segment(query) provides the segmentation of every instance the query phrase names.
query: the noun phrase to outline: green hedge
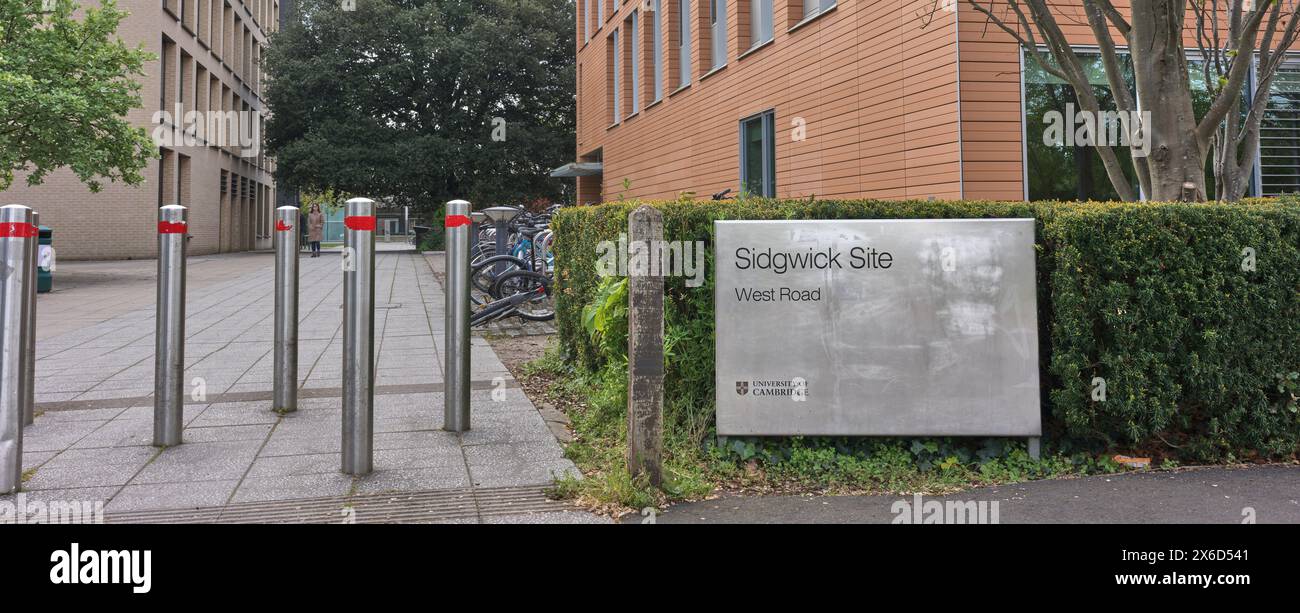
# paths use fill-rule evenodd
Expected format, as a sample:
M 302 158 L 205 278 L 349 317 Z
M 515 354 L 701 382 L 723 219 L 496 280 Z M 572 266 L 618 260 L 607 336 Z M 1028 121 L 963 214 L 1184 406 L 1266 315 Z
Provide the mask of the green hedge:
M 667 394 L 678 415 L 668 415 L 669 422 L 713 423 L 713 294 L 712 221 L 720 219 L 821 219 L 1030 217 L 1036 219 L 1040 339 L 1045 426 L 1055 442 L 1066 445 L 1156 445 L 1198 458 L 1248 455 L 1252 451 L 1275 457 L 1296 453 L 1300 424 L 1287 375 L 1300 370 L 1300 205 L 1292 201 L 1254 201 L 1236 204 L 997 202 L 783 201 L 754 200 L 714 202 L 648 202 L 663 211 L 666 240 L 706 241 L 708 273 L 704 286 L 690 289 L 680 277 L 667 279 Z M 557 322 L 564 357 L 579 368 L 595 372 L 607 361 L 582 326 L 582 308 L 592 301 L 600 281 L 596 273 L 597 244 L 626 232 L 627 215 L 640 201 L 564 209 L 555 219 L 559 298 Z M 1105 378 L 1106 401 L 1092 399 L 1094 377 Z M 1242 270 L 1245 248 L 1256 251 L 1255 271 Z

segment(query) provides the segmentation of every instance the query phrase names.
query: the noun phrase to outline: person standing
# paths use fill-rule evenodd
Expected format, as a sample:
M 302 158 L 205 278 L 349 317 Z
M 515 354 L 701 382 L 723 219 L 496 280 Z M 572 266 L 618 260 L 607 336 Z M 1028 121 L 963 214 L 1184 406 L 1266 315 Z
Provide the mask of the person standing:
M 312 204 L 310 210 L 308 217 L 308 240 L 310 244 L 312 253 L 311 257 L 319 257 L 321 248 L 321 243 L 323 236 L 323 229 L 325 222 L 325 218 L 318 204 Z

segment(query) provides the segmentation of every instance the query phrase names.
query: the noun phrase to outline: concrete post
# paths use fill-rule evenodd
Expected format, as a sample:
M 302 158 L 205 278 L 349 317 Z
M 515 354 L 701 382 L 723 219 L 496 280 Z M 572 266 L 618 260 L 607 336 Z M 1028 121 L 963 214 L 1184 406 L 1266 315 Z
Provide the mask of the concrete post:
M 660 210 L 643 205 L 632 212 L 629 218 L 628 247 L 628 436 L 627 467 L 633 477 L 644 474 L 655 487 L 662 484 L 662 429 L 664 362 L 663 344 L 664 326 L 664 280 L 659 259 L 663 241 L 663 219 Z

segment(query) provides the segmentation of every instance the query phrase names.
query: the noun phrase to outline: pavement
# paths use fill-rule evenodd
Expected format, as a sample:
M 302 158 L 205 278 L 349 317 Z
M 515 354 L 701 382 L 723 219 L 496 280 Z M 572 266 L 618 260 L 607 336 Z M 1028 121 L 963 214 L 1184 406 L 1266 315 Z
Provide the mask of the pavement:
M 264 521 L 412 521 L 434 523 L 604 521 L 566 504 L 547 500 L 542 491 L 559 475 L 579 475 L 538 412 L 484 339 L 472 339 L 472 430 L 460 435 L 443 431 L 443 289 L 423 255 L 381 243 L 376 259 L 375 472 L 358 478 L 340 473 L 341 410 L 342 278 L 338 253 L 300 260 L 299 411 L 282 416 L 272 412 L 273 260 L 270 252 L 191 257 L 188 261 L 185 366 L 188 397 L 185 407 L 183 444 L 163 450 L 152 446 L 155 261 L 59 262 L 52 292 L 38 296 L 36 422 L 24 431 L 24 501 L 102 501 L 107 522 Z
M 376 329 L 375 473 L 359 478 L 340 473 L 342 276 L 337 252 L 300 260 L 300 410 L 285 417 L 272 412 L 272 254 L 250 253 L 192 257 L 188 260 L 185 376 L 190 396 L 185 406 L 184 444 L 164 450 L 152 446 L 155 261 L 61 262 L 55 274 L 55 291 L 38 297 L 36 421 L 24 434 L 24 492 L 0 498 L 0 503 L 102 503 L 106 522 L 607 523 L 606 519 L 544 496 L 556 475 L 578 475 L 548 424 L 483 337 L 472 340 L 472 431 L 459 435 L 442 431 L 443 292 L 439 256 L 403 251 L 401 245 L 381 245 L 377 256 Z M 929 501 L 956 508 L 971 508 L 1000 523 L 1300 523 L 1300 465 L 1145 472 L 979 488 L 948 496 L 801 496 L 731 497 L 674 505 L 661 512 L 625 517 L 624 523 L 884 523 L 929 517 Z M 550 327 L 501 324 L 486 333 L 508 336 L 549 333 Z
M 1013 485 L 977 488 L 946 496 L 921 496 L 919 500 L 914 496 L 801 496 L 729 497 L 674 505 L 660 513 L 626 516 L 623 523 L 687 524 L 776 523 L 928 523 L 932 501 L 948 507 L 975 509 L 975 515 L 950 513 L 947 523 L 1130 523 L 1141 524 L 1234 523 L 1300 523 L 1300 467 L 1292 464 L 1235 468 L 1204 468 L 1028 482 Z M 970 516 L 973 521 L 955 521 Z M 978 521 L 982 508 L 984 521 Z

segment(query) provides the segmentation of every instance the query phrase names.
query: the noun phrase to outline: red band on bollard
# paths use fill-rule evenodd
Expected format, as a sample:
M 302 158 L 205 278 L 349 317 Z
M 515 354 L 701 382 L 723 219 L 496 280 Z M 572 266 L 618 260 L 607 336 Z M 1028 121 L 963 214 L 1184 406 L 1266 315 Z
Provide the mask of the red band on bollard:
M 463 215 L 445 215 L 444 226 L 447 228 L 453 228 L 472 224 L 470 217 Z
M 0 238 L 36 238 L 39 234 L 39 229 L 33 224 L 21 222 L 9 222 L 5 223 L 0 223 Z
M 176 222 L 158 221 L 158 234 L 183 234 L 187 231 L 187 226 L 186 222 Z
M 283 220 L 276 220 L 275 230 L 281 232 L 291 231 L 293 228 L 293 226 L 285 223 Z
M 362 231 L 374 231 L 376 227 L 376 217 L 372 216 L 349 216 L 344 218 L 345 227 L 348 229 Z

